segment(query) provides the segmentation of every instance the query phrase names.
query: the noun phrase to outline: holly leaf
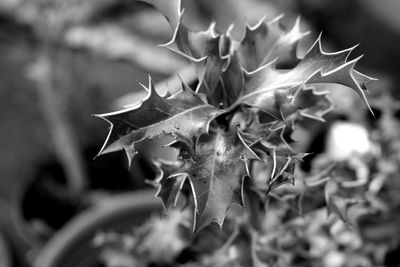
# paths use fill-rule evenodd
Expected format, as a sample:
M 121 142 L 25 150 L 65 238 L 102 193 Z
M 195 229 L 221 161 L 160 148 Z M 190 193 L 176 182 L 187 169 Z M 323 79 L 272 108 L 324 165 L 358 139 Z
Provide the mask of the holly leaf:
M 227 67 L 229 60 L 230 41 L 227 37 L 219 34 L 215 30 L 215 24 L 211 24 L 209 28 L 205 31 L 193 32 L 181 23 L 184 12 L 181 8 L 181 0 L 175 0 L 167 1 L 159 0 L 140 0 L 152 5 L 162 13 L 169 23 L 174 32 L 172 39 L 168 43 L 161 45 L 181 55 L 189 60 L 195 66 L 199 82 L 196 92 L 205 94 L 209 102 L 217 107 L 223 99 L 221 88 L 217 86 L 223 70 Z
M 244 131 L 241 132 L 243 138 L 252 149 L 258 150 L 268 154 L 270 154 L 273 149 L 277 150 L 280 154 L 284 156 L 293 154 L 294 151 L 290 144 L 294 140 L 290 137 L 293 131 L 293 127 L 292 122 L 285 122 L 270 120 L 270 118 L 266 119 L 270 122 L 262 123 L 260 122 L 260 118 L 265 114 L 260 115 L 255 117 Z
M 182 192 L 184 186 L 187 185 L 190 187 L 186 178 L 187 174 L 180 172 L 181 169 L 186 162 L 192 160 L 194 153 L 192 146 L 183 140 L 175 140 L 166 146 L 177 149 L 179 151 L 178 156 L 179 160 L 175 161 L 167 161 L 160 159 L 153 161 L 158 170 L 158 174 L 156 178 L 156 184 L 158 184 L 158 190 L 155 196 L 161 198 L 165 209 L 175 207 L 180 193 Z
M 294 184 L 294 175 L 295 169 L 297 162 L 308 154 L 302 153 L 296 153 L 292 150 L 288 150 L 286 146 L 273 145 L 273 144 L 265 142 L 265 141 L 261 139 L 253 144 L 249 147 L 257 154 L 261 160 L 261 164 L 258 169 L 262 172 L 257 175 L 262 175 L 266 177 L 260 179 L 263 181 L 266 181 L 266 190 L 265 194 L 267 194 L 278 187 L 282 185 L 287 183 Z
M 193 32 L 181 23 L 183 11 L 171 13 L 168 9 L 166 13 L 162 8 L 160 11 L 166 16 L 171 25 L 174 29 L 174 35 L 170 42 L 163 45 L 167 48 L 187 58 L 195 66 L 199 82 L 196 92 L 205 94 L 209 102 L 215 106 L 218 106 L 220 101 L 223 99 L 222 91 L 217 88 L 223 69 L 225 69 L 229 61 L 229 53 L 230 45 L 229 41 L 225 36 L 218 34 L 215 30 L 215 24 L 211 24 L 209 28 L 205 31 Z
M 311 117 L 319 117 L 331 109 L 329 102 L 324 94 L 309 93 L 313 91 L 307 91 L 308 95 L 314 95 L 317 99 L 309 103 L 310 106 L 304 105 L 304 98 L 299 100 L 298 97 L 304 96 L 306 90 L 310 90 L 308 86 L 317 86 L 322 83 L 329 83 L 340 84 L 351 88 L 361 96 L 369 107 L 364 91 L 366 88 L 366 83 L 373 79 L 358 72 L 353 68 L 360 57 L 347 62 L 347 58 L 354 47 L 334 53 L 327 53 L 322 51 L 320 37 L 318 39 L 306 54 L 295 67 L 289 70 L 281 70 L 276 68 L 276 60 L 269 63 L 252 72 L 245 72 L 245 90 L 242 96 L 238 99 L 236 105 L 245 104 L 259 109 L 276 117 L 277 120 L 281 120 L 299 110 L 307 110 L 301 114 Z M 324 103 L 319 106 L 312 106 L 314 103 Z
M 237 53 L 242 67 L 248 72 L 254 71 L 261 66 L 277 58 L 277 65 L 280 67 L 294 66 L 298 61 L 296 52 L 298 41 L 308 34 L 308 32 L 300 32 L 300 19 L 298 18 L 291 30 L 287 31 L 282 25 L 281 20 L 283 16 L 280 16 L 269 22 L 262 20 L 256 25 L 252 27 L 246 24 L 245 35 L 238 48 Z
M 281 185 L 288 183 L 294 185 L 294 173 L 296 165 L 298 158 L 294 157 L 286 156 L 288 157 L 277 157 L 273 160 L 275 161 L 273 170 L 270 181 L 268 183 L 268 187 L 267 194 Z
M 196 143 L 195 148 L 196 153 L 186 160 L 181 159 L 181 166 L 175 170 L 177 172 L 167 176 L 169 172 L 165 173 L 160 181 L 174 179 L 175 183 L 179 183 L 180 176 L 184 174 L 191 187 L 195 205 L 195 224 L 194 228 L 196 232 L 212 222 L 216 222 L 221 227 L 228 209 L 233 203 L 243 207 L 243 183 L 245 176 L 249 176 L 248 161 L 259 158 L 243 141 L 239 133 L 234 134 L 223 132 L 216 132 L 211 134 L 205 134 L 200 137 Z M 166 184 L 160 183 L 161 188 L 160 191 L 167 191 Z M 176 196 L 175 190 L 171 198 Z
M 239 135 L 232 135 L 224 133 L 216 133 L 212 135 L 203 135 L 198 141 L 196 145 L 196 150 L 198 154 L 195 159 L 188 167 L 187 173 L 194 192 L 196 204 L 196 229 L 200 229 L 214 221 L 218 223 L 221 227 L 228 209 L 233 203 L 243 207 L 243 180 L 246 175 L 249 175 L 248 164 L 248 160 L 259 158 L 242 141 Z
M 230 35 L 231 28 L 224 34 L 216 33 L 213 23 L 208 30 L 200 32 L 192 32 L 181 23 L 183 13 L 180 9 L 180 1 L 176 0 L 172 1 L 173 8 L 168 8 L 159 0 L 148 0 L 162 12 L 175 30 L 173 39 L 165 46 L 186 57 L 196 66 L 199 79 L 199 84 L 196 92 L 205 94 L 209 103 L 217 107 L 222 103 L 226 107 L 232 106 L 228 112 L 241 104 L 250 105 L 271 114 L 278 120 L 283 120 L 289 115 L 299 110 L 301 115 L 321 120 L 323 115 L 331 109 L 331 105 L 324 94 L 307 92 L 298 93 L 305 89 L 304 84 L 313 85 L 324 83 L 335 83 L 344 85 L 354 89 L 364 100 L 368 104 L 364 91 L 367 83 L 371 78 L 354 70 L 354 66 L 359 58 L 347 62 L 347 58 L 354 47 L 334 53 L 327 53 L 322 51 L 320 37 L 301 60 L 297 59 L 296 51 L 298 42 L 309 32 L 301 32 L 299 18 L 290 30 L 286 30 L 282 25 L 281 20 L 282 16 L 268 22 L 263 21 L 252 27 L 246 26 L 244 38 L 239 41 L 233 40 Z M 304 104 L 304 98 L 296 102 L 296 96 L 312 95 L 316 106 L 301 106 L 300 103 Z M 241 68 L 245 70 L 244 75 Z
M 332 101 L 328 98 L 329 92 L 325 92 L 317 91 L 314 86 L 305 85 L 301 89 L 295 98 L 293 104 L 301 116 L 310 118 L 316 120 L 324 121 L 323 116 L 334 109 Z
M 228 65 L 221 74 L 219 86 L 220 85 L 222 88 L 218 90 L 221 92 L 222 98 L 222 102 L 224 107 L 228 107 L 235 103 L 240 96 L 242 95 L 244 87 L 244 75 L 242 70 L 242 66 L 240 65 L 239 60 L 235 53 L 232 57 L 231 55 Z
M 208 132 L 209 125 L 212 120 L 222 112 L 221 111 L 206 103 L 186 85 L 182 83 L 182 90 L 174 95 L 167 98 L 161 97 L 155 90 L 155 88 L 149 75 L 149 84 L 148 88 L 142 85 L 148 92 L 146 99 L 127 109 L 120 111 L 97 116 L 107 121 L 112 125 L 106 141 L 98 155 L 124 149 L 130 162 L 136 153 L 135 148 L 135 144 L 146 139 L 152 139 L 164 134 L 169 134 L 175 136 L 180 136 L 188 140 L 192 140 L 204 133 Z
M 195 67 L 199 82 L 196 91 L 198 93 L 205 94 L 209 103 L 217 107 L 222 103 L 226 106 L 232 103 L 243 87 L 243 77 L 240 77 L 241 72 L 240 67 L 235 60 L 231 65 L 231 60 L 233 44 L 228 31 L 225 35 L 217 33 L 215 29 L 215 24 L 211 24 L 209 28 L 205 31 L 193 32 L 181 23 L 183 12 L 180 8 L 180 1 L 176 0 L 173 1 L 173 9 L 163 7 L 162 1 L 149 0 L 145 2 L 158 2 L 154 4 L 167 19 L 174 30 L 174 34 L 171 40 L 167 43 L 162 45 L 188 59 Z M 235 84 L 235 88 L 230 86 Z M 226 100 L 231 100 L 227 104 Z
M 160 160 L 154 162 L 158 168 L 159 172 L 155 182 L 159 185 L 156 195 L 158 197 L 162 200 L 165 210 L 176 206 L 176 203 L 178 199 L 179 194 L 183 188 L 186 178 L 184 174 L 177 173 L 181 165 L 180 162 L 168 162 Z
M 195 32 L 189 31 L 183 24 L 179 24 L 176 30 L 173 39 L 167 44 L 165 46 L 175 52 L 187 58 L 195 67 L 199 82 L 196 91 L 197 93 L 201 93 L 206 95 L 208 102 L 218 107 L 220 103 L 224 101 L 226 94 L 219 85 L 221 76 L 230 64 L 230 40 L 226 36 L 218 34 L 215 30 L 215 24 L 211 24 L 209 28 L 205 31 Z

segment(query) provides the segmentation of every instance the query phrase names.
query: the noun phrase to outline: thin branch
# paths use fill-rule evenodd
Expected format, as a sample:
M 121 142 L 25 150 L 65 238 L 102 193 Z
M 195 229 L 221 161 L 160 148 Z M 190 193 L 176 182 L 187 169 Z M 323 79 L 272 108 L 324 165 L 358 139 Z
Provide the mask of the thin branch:
M 32 65 L 29 73 L 32 79 L 36 81 L 38 94 L 40 99 L 44 117 L 49 129 L 51 138 L 54 145 L 57 156 L 61 163 L 65 172 L 68 185 L 72 193 L 80 193 L 86 186 L 86 173 L 83 164 L 83 160 L 78 148 L 77 143 L 73 135 L 70 124 L 66 117 L 64 115 L 58 104 L 55 88 L 53 67 L 50 48 L 45 47 L 39 55 L 38 60 Z

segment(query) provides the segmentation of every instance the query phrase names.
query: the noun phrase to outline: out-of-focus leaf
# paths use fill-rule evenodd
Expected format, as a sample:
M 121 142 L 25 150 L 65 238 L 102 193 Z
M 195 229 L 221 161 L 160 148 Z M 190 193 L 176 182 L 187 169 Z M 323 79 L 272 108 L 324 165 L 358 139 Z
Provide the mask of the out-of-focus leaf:
M 108 59 L 132 62 L 134 64 L 146 70 L 153 72 L 171 75 L 176 73 L 188 64 L 182 60 L 176 55 L 167 50 L 157 46 L 150 42 L 136 36 L 117 24 L 107 23 L 102 24 L 94 26 L 79 26 L 71 27 L 65 34 L 65 41 L 68 46 L 75 48 L 84 48 L 96 53 Z
M 134 267 L 132 266 L 139 267 L 145 267 L 147 264 L 138 258 L 126 252 L 116 249 L 106 248 L 108 249 L 103 249 L 103 250 L 100 255 L 100 261 L 107 267 Z
M 147 262 L 160 263 L 169 263 L 173 262 L 174 258 L 179 255 L 188 243 L 188 239 L 190 231 L 190 213 L 187 209 L 182 211 L 178 210 L 171 211 L 168 215 L 162 218 L 156 217 L 151 218 L 148 222 L 135 231 L 134 234 L 138 239 L 135 252 L 147 259 Z

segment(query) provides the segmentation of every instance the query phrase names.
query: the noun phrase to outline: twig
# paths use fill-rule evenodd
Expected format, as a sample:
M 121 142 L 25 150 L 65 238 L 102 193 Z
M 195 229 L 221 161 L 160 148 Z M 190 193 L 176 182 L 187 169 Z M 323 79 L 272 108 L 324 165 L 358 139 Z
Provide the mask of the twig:
M 256 252 L 257 240 L 259 236 L 259 233 L 255 231 L 251 231 L 251 252 L 252 266 L 257 267 L 268 267 L 268 265 L 264 263 L 260 260 L 259 259 Z
M 333 170 L 337 167 L 338 164 L 336 163 L 332 163 L 327 166 L 326 166 L 324 170 L 317 174 L 313 176 L 312 176 L 304 181 L 305 185 L 309 187 L 315 187 L 320 185 L 326 182 L 331 178 L 331 174 Z
M 214 253 L 216 254 L 223 253 L 221 252 L 229 248 L 236 239 L 238 236 L 240 232 L 238 225 L 237 224 L 233 232 L 223 245 Z
M 31 68 L 29 74 L 33 80 L 35 80 L 37 84 L 37 89 L 43 110 L 43 114 L 46 122 L 47 123 L 57 156 L 61 163 L 65 172 L 68 186 L 72 193 L 80 193 L 86 186 L 87 181 L 82 158 L 78 148 L 74 137 L 70 128 L 70 124 L 63 114 L 58 104 L 57 97 L 55 93 L 55 87 L 52 60 L 52 52 L 50 47 L 44 47 L 40 53 L 38 59 Z
M 256 232 L 262 233 L 264 229 L 263 230 L 263 225 L 265 212 L 264 207 L 260 205 L 265 205 L 260 200 L 258 196 L 253 192 L 251 190 L 248 186 L 245 186 L 245 194 L 247 198 L 247 202 L 245 203 L 246 209 L 248 206 L 249 222 Z

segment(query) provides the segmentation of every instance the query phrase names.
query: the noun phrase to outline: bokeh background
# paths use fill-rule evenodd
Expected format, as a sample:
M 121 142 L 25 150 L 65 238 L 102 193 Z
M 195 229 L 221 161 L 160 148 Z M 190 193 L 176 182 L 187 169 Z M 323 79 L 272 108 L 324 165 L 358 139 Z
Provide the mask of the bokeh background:
M 104 196 L 146 188 L 145 178 L 154 174 L 148 159 L 157 156 L 168 157 L 169 151 L 153 148 L 155 144 L 143 143 L 139 149 L 142 153 L 134 161 L 130 170 L 123 153 L 115 153 L 94 159 L 107 135 L 108 129 L 107 123 L 91 114 L 110 112 L 141 99 L 145 94 L 137 82 L 146 82 L 148 73 L 152 76 L 160 92 L 176 91 L 180 85 L 177 73 L 189 84 L 196 84 L 193 69 L 186 60 L 157 45 L 171 40 L 172 32 L 164 18 L 150 6 L 137 1 L 127 0 L 0 0 L 0 239 L 0 267 L 29 266 L 47 240 L 71 219 Z M 333 100 L 340 108 L 339 115 L 344 115 L 346 119 L 371 127 L 384 121 L 390 120 L 386 130 L 394 139 L 398 134 L 397 122 L 400 118 L 399 92 L 400 46 L 400 2 L 396 0 L 217 0 L 181 0 L 185 10 L 184 23 L 194 30 L 206 29 L 215 20 L 217 29 L 222 32 L 234 23 L 233 33 L 238 39 L 242 35 L 244 22 L 254 26 L 263 16 L 268 20 L 285 13 L 283 23 L 290 28 L 297 16 L 301 17 L 302 29 L 313 31 L 300 45 L 299 54 L 304 53 L 321 31 L 323 47 L 327 51 L 335 51 L 359 44 L 353 55 L 366 54 L 359 62 L 359 70 L 380 80 L 369 85 L 370 98 L 376 118 L 370 115 L 362 104 L 351 94 L 339 93 L 333 94 Z M 321 125 L 314 126 L 314 134 L 303 142 L 301 149 L 305 151 L 322 152 L 327 134 Z M 312 163 L 306 161 L 302 167 L 306 172 Z M 325 128 L 329 129 L 329 119 Z

